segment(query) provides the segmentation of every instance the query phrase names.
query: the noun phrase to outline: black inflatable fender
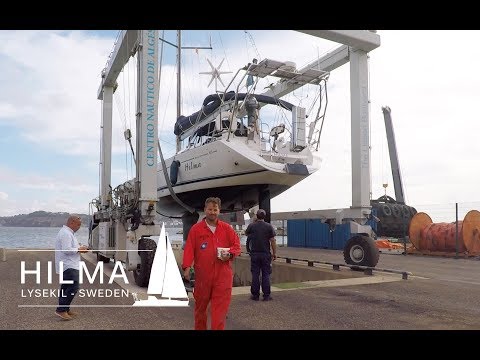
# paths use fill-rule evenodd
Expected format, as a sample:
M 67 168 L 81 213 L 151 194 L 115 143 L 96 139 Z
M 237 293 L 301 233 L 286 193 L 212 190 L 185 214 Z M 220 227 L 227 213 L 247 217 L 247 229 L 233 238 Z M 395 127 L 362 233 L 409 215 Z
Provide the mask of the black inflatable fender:
M 173 185 L 175 185 L 177 182 L 178 178 L 178 174 L 180 165 L 180 161 L 176 160 L 174 160 L 171 165 L 170 168 L 170 180 Z

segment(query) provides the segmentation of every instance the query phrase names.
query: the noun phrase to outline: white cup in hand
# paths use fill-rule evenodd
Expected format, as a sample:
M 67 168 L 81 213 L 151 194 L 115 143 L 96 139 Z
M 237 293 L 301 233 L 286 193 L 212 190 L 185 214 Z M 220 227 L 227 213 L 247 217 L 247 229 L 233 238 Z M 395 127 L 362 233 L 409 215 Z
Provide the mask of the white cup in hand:
M 230 248 L 226 248 L 218 247 L 217 250 L 217 257 L 218 259 L 222 259 L 222 257 L 229 256 L 230 254 L 229 249 L 230 251 Z

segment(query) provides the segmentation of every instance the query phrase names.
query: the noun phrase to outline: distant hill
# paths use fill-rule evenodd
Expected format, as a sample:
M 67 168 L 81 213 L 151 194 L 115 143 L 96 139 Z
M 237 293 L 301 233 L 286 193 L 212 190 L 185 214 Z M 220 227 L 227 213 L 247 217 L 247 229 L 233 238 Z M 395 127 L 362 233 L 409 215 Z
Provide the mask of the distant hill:
M 60 227 L 66 223 L 69 213 L 63 212 L 59 212 L 55 213 L 43 211 L 36 211 L 29 214 L 23 214 L 7 217 L 0 217 L 0 226 L 13 227 Z M 82 226 L 88 226 L 89 216 L 85 214 L 78 214 L 82 219 Z
M 66 223 L 69 213 L 63 212 L 57 212 L 55 213 L 43 211 L 36 211 L 29 214 L 23 214 L 7 217 L 0 217 L 0 226 L 11 227 L 60 227 Z M 172 219 L 157 215 L 156 220 L 158 223 L 165 222 L 166 227 L 182 227 L 180 219 Z M 86 214 L 78 214 L 82 219 L 82 227 L 88 226 L 90 220 L 90 216 Z
M 0 217 L 0 226 L 11 227 L 60 227 L 66 223 L 69 213 L 65 212 L 56 212 L 36 211 L 29 214 L 23 214 L 6 217 Z M 245 224 L 243 213 L 238 212 L 236 213 L 220 214 L 220 218 L 224 221 L 231 223 L 233 225 L 241 225 Z M 156 223 L 160 224 L 164 222 L 166 227 L 172 228 L 170 227 L 181 228 L 182 226 L 181 219 L 174 219 L 165 217 L 157 214 L 156 219 Z M 88 227 L 90 220 L 90 216 L 86 214 L 78 214 L 82 219 L 82 227 Z

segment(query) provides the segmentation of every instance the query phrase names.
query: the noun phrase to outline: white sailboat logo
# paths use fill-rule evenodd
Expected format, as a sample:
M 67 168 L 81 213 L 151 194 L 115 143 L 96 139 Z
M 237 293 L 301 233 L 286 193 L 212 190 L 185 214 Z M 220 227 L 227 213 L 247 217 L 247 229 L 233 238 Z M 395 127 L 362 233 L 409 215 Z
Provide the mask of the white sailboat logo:
M 147 292 L 148 296 L 148 300 L 139 300 L 137 298 L 132 306 L 173 307 L 189 307 L 189 299 L 177 265 L 171 245 L 163 223 L 158 243 L 151 270 L 150 278 Z M 161 295 L 160 299 L 154 295 Z

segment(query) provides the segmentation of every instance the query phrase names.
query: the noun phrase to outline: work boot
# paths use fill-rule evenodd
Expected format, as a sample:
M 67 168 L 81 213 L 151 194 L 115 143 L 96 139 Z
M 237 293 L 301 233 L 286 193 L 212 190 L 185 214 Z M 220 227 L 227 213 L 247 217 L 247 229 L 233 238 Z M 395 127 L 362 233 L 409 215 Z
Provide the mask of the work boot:
M 257 295 L 258 296 L 252 295 L 250 297 L 251 300 L 258 301 L 259 300 L 259 296 Z
M 68 310 L 67 314 L 71 317 L 75 317 L 78 316 L 78 313 L 71 310 Z
M 55 314 L 64 320 L 71 320 L 72 318 L 68 313 L 67 311 L 60 312 L 56 311 L 55 310 Z
M 269 295 L 265 296 L 264 294 L 263 299 L 263 301 L 271 301 L 272 299 L 273 298 Z

